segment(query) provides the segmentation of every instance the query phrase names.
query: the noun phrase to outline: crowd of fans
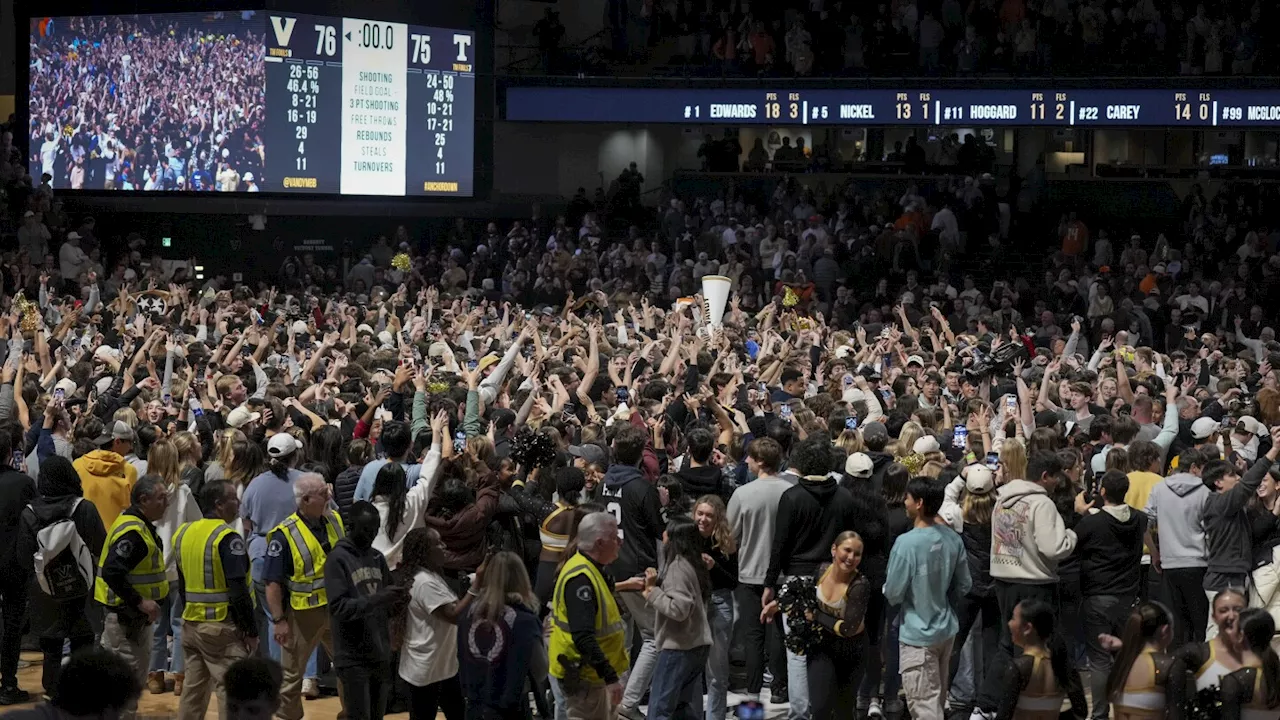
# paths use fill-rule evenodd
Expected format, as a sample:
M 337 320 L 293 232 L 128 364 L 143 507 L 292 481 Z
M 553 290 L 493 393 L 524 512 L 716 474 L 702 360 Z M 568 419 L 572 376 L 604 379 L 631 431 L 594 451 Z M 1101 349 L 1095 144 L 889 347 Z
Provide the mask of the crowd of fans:
M 33 20 L 29 79 L 29 169 L 34 178 L 48 173 L 57 189 L 254 191 L 262 181 L 264 161 L 265 82 L 264 41 L 241 16 L 231 13 L 154 16 L 94 16 Z
M 1010 265 L 1006 248 L 1029 227 L 1020 200 L 981 175 L 876 191 L 786 179 L 769 196 L 680 196 L 658 189 L 656 216 L 639 207 L 640 173 L 625 174 L 612 193 L 575 196 L 564 213 L 456 226 L 444 235 L 417 239 L 403 226 L 337 265 L 288 255 L 274 277 L 246 286 L 219 276 L 197 282 L 188 263 L 149 254 L 145 238 L 99 239 L 93 218 L 67 216 L 47 182 L 34 187 L 7 135 L 6 199 L 22 224 L 4 255 L 0 389 L 1 601 L 0 704 L 29 699 L 16 680 L 21 634 L 29 626 L 45 655 L 43 686 L 58 707 L 62 651 L 100 644 L 125 657 L 149 693 L 180 692 L 182 717 L 202 717 L 211 692 L 232 700 L 227 674 L 244 655 L 267 654 L 281 660 L 280 717 L 301 718 L 300 696 L 316 692 L 310 660 L 322 644 L 338 672 L 348 718 L 380 717 L 389 699 L 402 694 L 415 719 L 479 708 L 498 718 L 523 717 L 530 688 L 542 717 L 724 717 L 729 690 L 786 707 L 791 718 L 895 715 L 1000 717 L 1069 701 L 1074 716 L 1173 709 L 1212 718 L 1280 708 L 1280 666 L 1268 647 L 1280 609 L 1272 550 L 1280 544 L 1274 459 L 1280 454 L 1280 352 L 1271 311 L 1280 294 L 1280 232 L 1272 187 L 1195 188 L 1165 233 L 1074 213 L 1062 216 L 1042 269 Z M 81 595 L 50 573 L 40 547 L 63 518 L 93 558 Z M 732 288 L 722 324 L 709 329 L 700 292 L 705 275 L 727 276 Z M 218 571 L 195 572 L 203 557 L 219 557 Z M 1088 706 L 1078 669 L 1090 669 Z
M 768 1 L 734 0 L 653 0 L 608 13 L 614 56 L 626 61 L 665 62 L 684 73 L 745 76 L 940 75 L 1009 74 L 1050 76 L 1075 75 L 1246 75 L 1267 70 L 1276 63 L 1261 35 L 1275 10 L 1269 4 L 1248 0 L 1215 3 L 1078 0 L 996 0 L 858 3 L 841 0 Z M 546 72 L 578 72 L 579 64 L 557 60 L 564 27 L 539 34 Z

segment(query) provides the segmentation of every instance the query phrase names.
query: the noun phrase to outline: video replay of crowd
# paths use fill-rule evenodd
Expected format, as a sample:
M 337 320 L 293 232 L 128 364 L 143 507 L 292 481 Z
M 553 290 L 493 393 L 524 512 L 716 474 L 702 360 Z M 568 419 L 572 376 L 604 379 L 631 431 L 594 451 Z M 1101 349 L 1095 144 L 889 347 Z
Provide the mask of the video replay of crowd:
M 188 13 L 142 16 L 87 16 L 31 19 L 29 101 L 30 169 L 32 176 L 51 175 L 53 188 L 78 190 L 253 191 L 263 182 L 265 93 L 262 24 L 253 11 Z

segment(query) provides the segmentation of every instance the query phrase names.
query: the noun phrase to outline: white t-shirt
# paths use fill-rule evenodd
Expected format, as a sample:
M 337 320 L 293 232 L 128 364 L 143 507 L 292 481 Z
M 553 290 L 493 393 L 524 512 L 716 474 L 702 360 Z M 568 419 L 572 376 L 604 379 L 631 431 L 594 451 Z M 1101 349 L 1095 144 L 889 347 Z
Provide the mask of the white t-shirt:
M 59 143 L 56 138 L 53 140 L 48 140 L 42 143 L 41 150 L 42 172 L 49 174 L 54 174 L 54 166 L 59 148 Z
M 398 669 L 400 677 L 413 686 L 421 687 L 454 677 L 459 669 L 457 654 L 457 626 L 433 615 L 438 608 L 458 600 L 457 596 L 447 585 L 440 575 L 427 571 L 419 571 L 415 576 L 407 612 L 405 632 Z

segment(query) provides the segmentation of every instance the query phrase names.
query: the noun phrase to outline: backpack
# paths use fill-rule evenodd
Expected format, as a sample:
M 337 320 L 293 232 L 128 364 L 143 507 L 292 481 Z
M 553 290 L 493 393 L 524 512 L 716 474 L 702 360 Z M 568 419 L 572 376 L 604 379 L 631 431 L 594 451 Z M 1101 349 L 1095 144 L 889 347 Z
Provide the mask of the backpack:
M 34 567 L 39 586 L 44 593 L 57 600 L 66 600 L 87 597 L 94 581 L 94 565 L 91 551 L 80 536 L 73 519 L 74 514 L 82 499 L 78 497 L 64 517 L 58 518 L 41 527 L 36 533 L 36 549 L 34 555 Z

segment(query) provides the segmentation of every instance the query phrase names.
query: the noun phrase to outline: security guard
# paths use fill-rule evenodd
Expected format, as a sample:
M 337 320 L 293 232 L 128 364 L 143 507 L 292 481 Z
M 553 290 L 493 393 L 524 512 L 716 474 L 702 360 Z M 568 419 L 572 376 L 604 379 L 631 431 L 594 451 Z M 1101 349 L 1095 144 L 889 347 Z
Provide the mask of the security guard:
M 216 480 L 202 486 L 198 500 L 205 518 L 180 526 L 174 537 L 180 584 L 185 604 L 183 615 L 182 647 L 186 672 L 179 710 L 180 720 L 201 720 L 205 717 L 210 691 L 217 692 L 221 719 L 228 719 L 224 681 L 227 669 L 236 661 L 256 653 L 258 640 L 249 575 L 250 567 L 244 539 L 228 524 L 236 519 L 240 506 L 235 486 L 226 480 Z
M 140 681 L 145 684 L 149 667 L 153 628 L 160 611 L 158 603 L 168 595 L 168 591 L 162 541 L 153 523 L 163 518 L 168 502 L 168 491 L 160 475 L 145 475 L 131 489 L 131 505 L 116 518 L 110 528 L 98 562 L 98 576 L 95 581 L 94 599 L 105 607 L 106 612 L 101 641 L 103 647 L 120 655 L 132 666 Z M 136 710 L 136 702 L 125 715 L 132 718 Z
M 624 624 L 613 596 L 614 583 L 603 568 L 617 559 L 619 550 L 617 519 L 607 512 L 588 514 L 581 522 L 577 535 L 578 551 L 565 562 L 555 585 L 552 610 L 552 623 L 549 650 L 550 674 L 562 688 L 569 720 L 598 720 L 615 718 L 624 693 L 618 677 L 630 666 L 625 641 Z
M 324 580 L 324 566 L 327 555 L 345 534 L 343 523 L 329 502 L 329 488 L 323 476 L 309 472 L 297 478 L 293 488 L 298 510 L 279 525 L 268 535 L 268 547 L 263 570 L 268 608 L 275 639 L 280 646 L 283 671 L 279 717 L 285 720 L 303 720 L 301 690 L 307 663 L 318 642 L 324 646 L 330 657 L 334 656 Z

